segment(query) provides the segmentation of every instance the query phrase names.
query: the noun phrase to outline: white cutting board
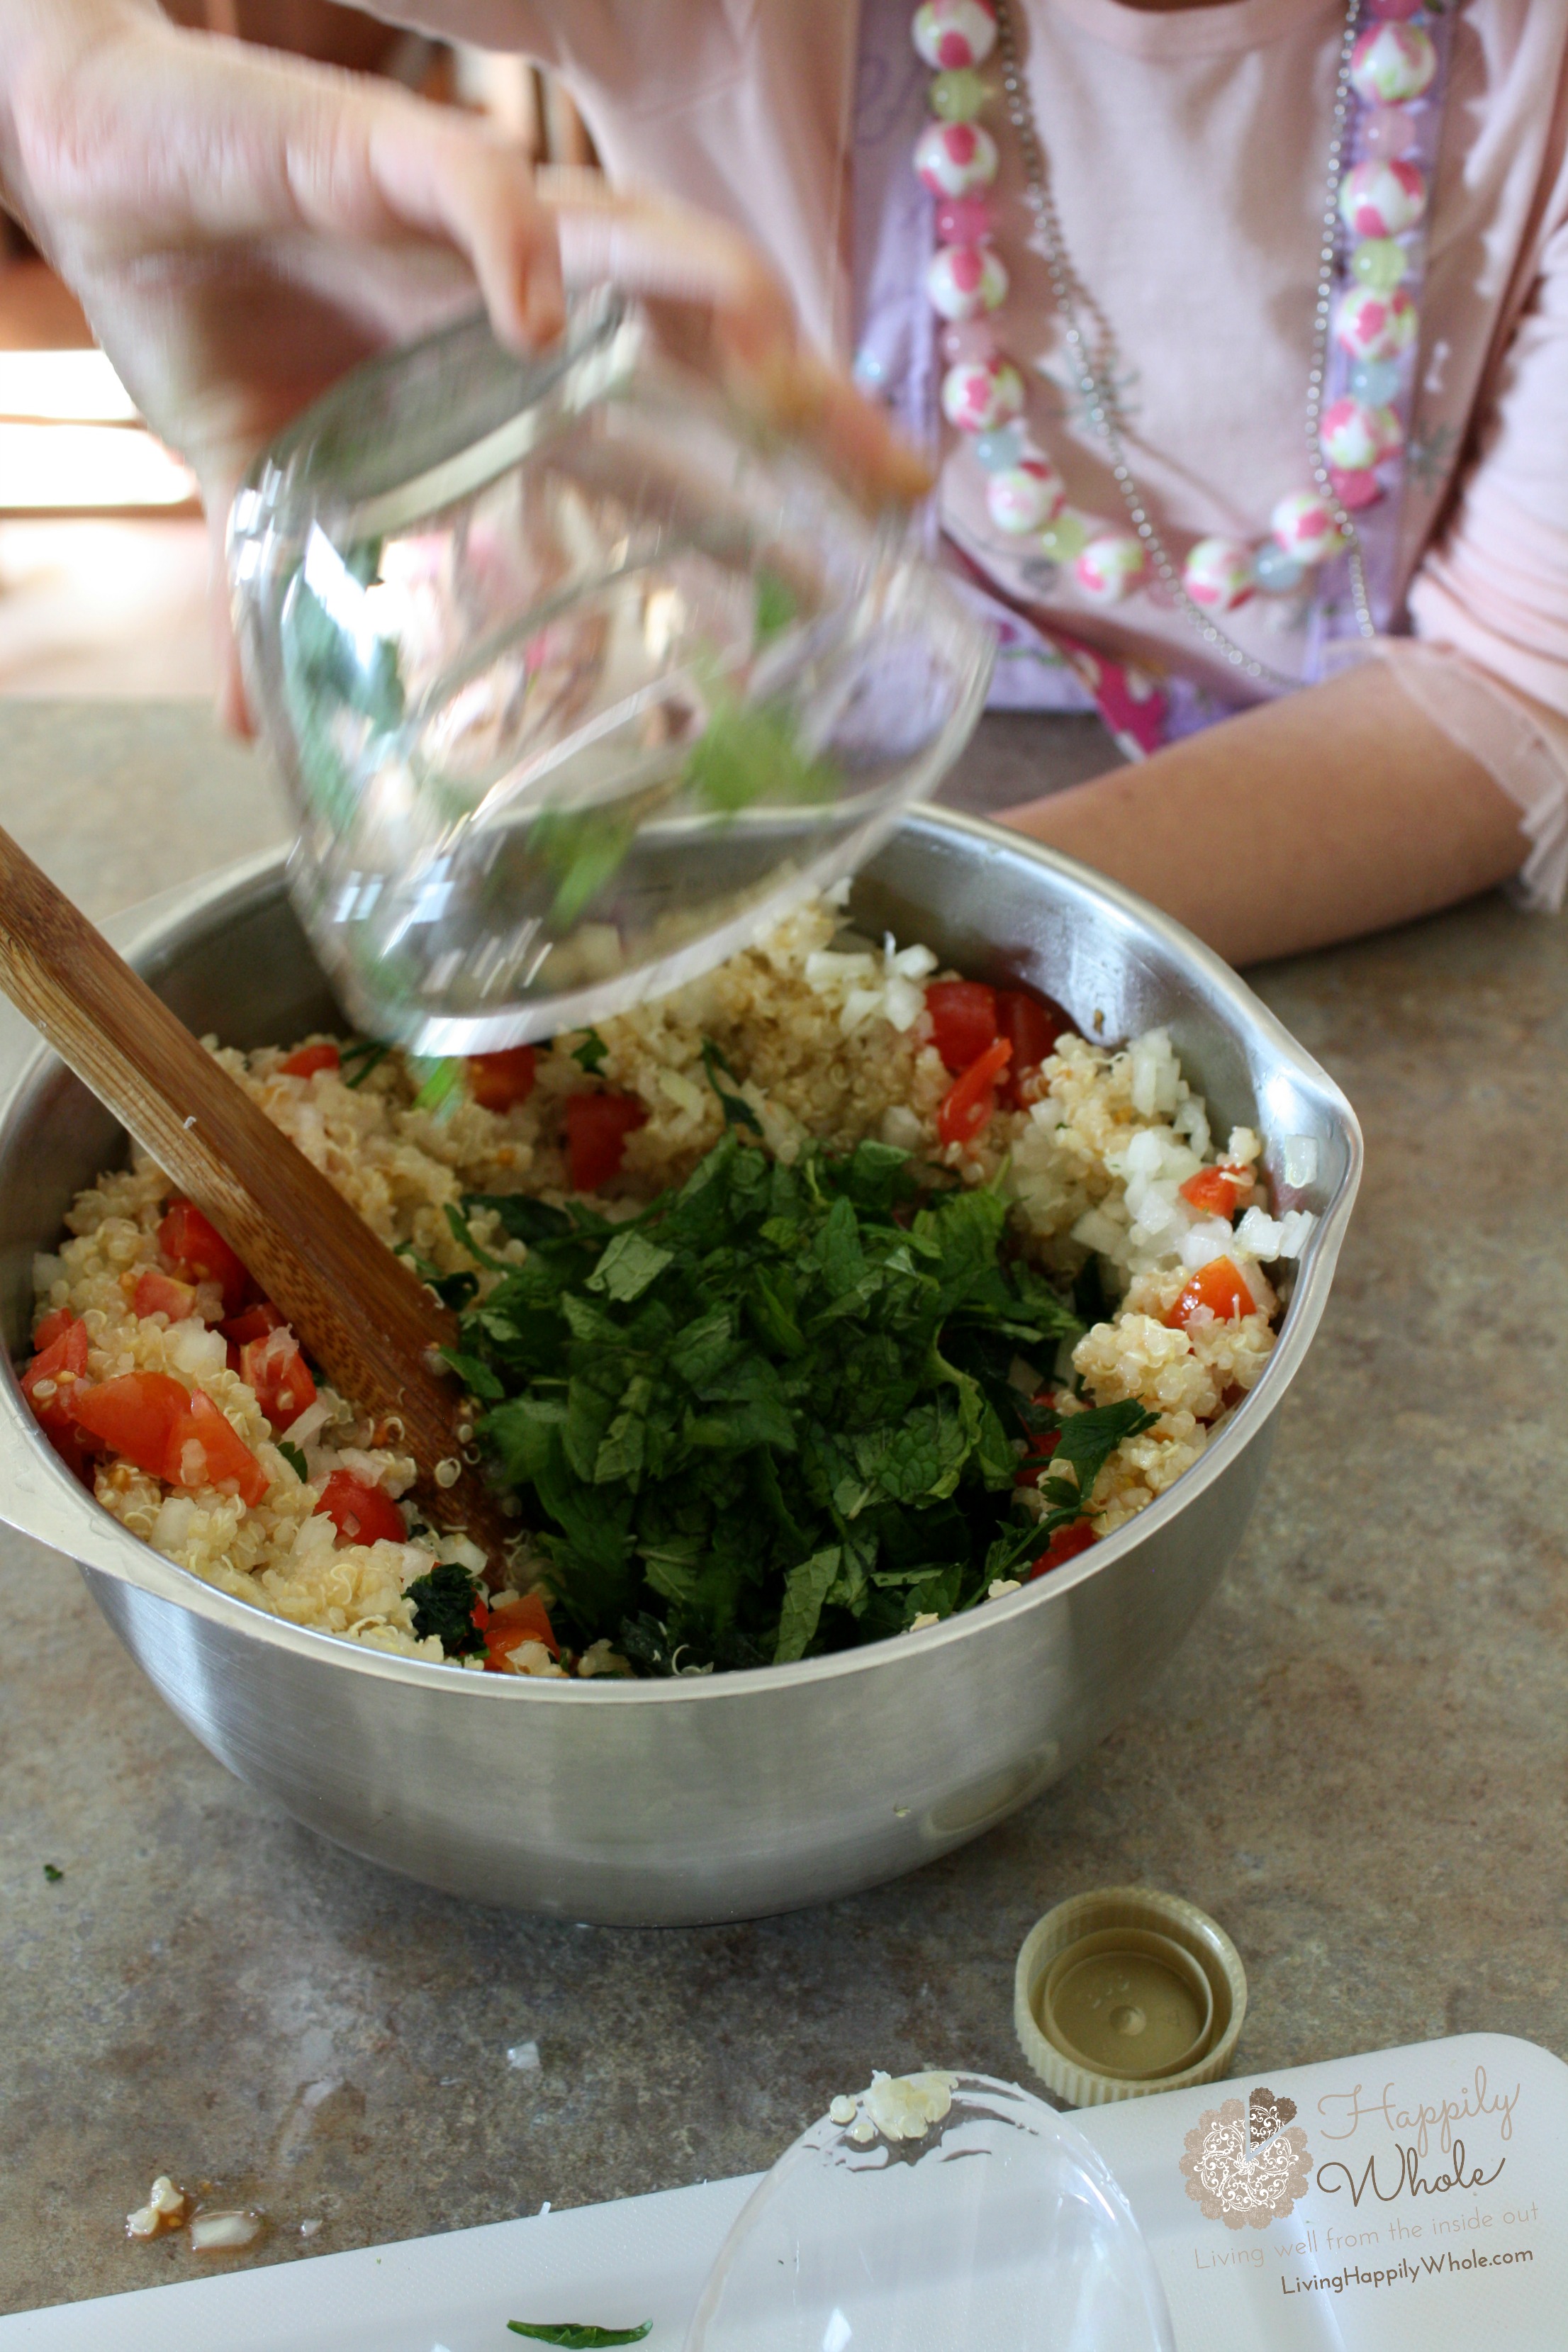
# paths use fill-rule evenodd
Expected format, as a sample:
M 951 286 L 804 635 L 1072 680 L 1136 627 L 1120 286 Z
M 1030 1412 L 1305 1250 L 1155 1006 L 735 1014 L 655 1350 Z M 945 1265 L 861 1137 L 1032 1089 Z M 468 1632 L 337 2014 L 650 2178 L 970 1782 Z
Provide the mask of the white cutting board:
M 1075 2117 L 1122 2183 L 1165 2284 L 1180 2352 L 1563 2352 L 1568 2342 L 1568 2066 L 1533 2043 L 1477 2033 L 1085 2111 Z M 712 2258 L 754 2182 L 746 2178 L 0 2318 L 0 2352 L 504 2352 L 507 2319 L 655 2325 L 647 2352 L 677 2352 Z M 1301 2137 L 1232 2161 L 1258 2091 L 1296 2107 L 1284 2128 Z M 1222 2215 L 1278 2177 L 1282 2212 L 1260 2228 Z M 1184 2158 L 1205 2169 L 1207 2207 L 1189 2195 Z

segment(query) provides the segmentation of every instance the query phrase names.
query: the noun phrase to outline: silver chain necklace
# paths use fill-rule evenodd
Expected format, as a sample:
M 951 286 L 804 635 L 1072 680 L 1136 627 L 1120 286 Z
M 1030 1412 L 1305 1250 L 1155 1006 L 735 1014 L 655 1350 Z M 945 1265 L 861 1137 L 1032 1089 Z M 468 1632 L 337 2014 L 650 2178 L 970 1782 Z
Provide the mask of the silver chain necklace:
M 1154 520 L 1127 460 L 1112 369 L 1094 357 L 1080 321 L 1078 290 L 1018 52 L 1008 0 L 994 0 L 1003 83 L 1009 119 L 1019 142 L 1026 176 L 1026 197 L 1036 226 L 1033 242 L 1047 262 L 1054 297 L 1087 415 L 1106 448 L 1112 474 L 1135 531 L 1167 592 L 1199 635 L 1236 671 L 1259 683 L 1291 690 L 1301 683 L 1249 655 L 1194 601 Z M 1363 548 L 1353 519 L 1336 492 L 1320 443 L 1338 241 L 1338 203 L 1341 166 L 1351 109 L 1351 73 L 1361 0 L 1347 0 L 1335 87 L 1304 425 L 1313 484 L 1345 538 L 1357 630 L 1367 640 L 1377 635 L 1367 590 Z

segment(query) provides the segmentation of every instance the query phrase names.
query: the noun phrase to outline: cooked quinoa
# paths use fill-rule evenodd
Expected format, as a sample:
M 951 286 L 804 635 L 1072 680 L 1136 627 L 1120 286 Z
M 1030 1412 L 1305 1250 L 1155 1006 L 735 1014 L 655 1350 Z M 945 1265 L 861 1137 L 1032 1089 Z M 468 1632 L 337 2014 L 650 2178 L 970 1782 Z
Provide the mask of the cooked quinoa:
M 434 1276 L 478 1271 L 445 1213 L 471 1193 L 526 1192 L 555 1204 L 569 1197 L 562 1105 L 571 1094 L 608 1089 L 635 1098 L 646 1114 L 597 1205 L 613 1218 L 681 1181 L 724 1134 L 725 1114 L 703 1055 L 716 1046 L 770 1153 L 792 1161 L 808 1138 L 840 1152 L 870 1137 L 948 1169 L 965 1184 L 998 1183 L 1022 1250 L 1066 1283 L 1096 1256 L 1117 1311 L 1088 1330 L 1065 1362 L 1036 1369 L 1059 1382 L 1062 1409 L 1135 1399 L 1158 1418 L 1110 1454 L 1089 1499 L 1095 1535 L 1110 1534 L 1189 1469 L 1267 1363 L 1278 1299 L 1261 1265 L 1300 1255 L 1312 1219 L 1270 1216 L 1259 1179 L 1239 1223 L 1194 1211 L 1178 1188 L 1216 1160 L 1248 1179 L 1262 1149 L 1255 1133 L 1237 1128 L 1216 1151 L 1204 1101 L 1191 1091 L 1163 1030 L 1110 1049 L 1069 1034 L 970 1145 L 941 1143 L 937 1114 L 953 1082 L 933 1044 L 924 992 L 937 961 L 925 947 L 843 943 L 834 905 L 817 900 L 704 979 L 645 1007 L 538 1048 L 533 1091 L 514 1109 L 489 1111 L 460 1088 L 437 1108 L 420 1107 L 421 1073 L 388 1052 L 354 1084 L 335 1066 L 299 1077 L 281 1069 L 298 1044 L 243 1054 L 207 1040 L 216 1057 L 389 1246 L 404 1246 Z M 396 1499 L 412 1488 L 416 1465 L 374 1439 L 370 1421 L 325 1386 L 279 1445 L 252 1391 L 230 1366 L 215 1292 L 184 1321 L 133 1311 L 138 1275 L 161 1264 L 156 1230 L 174 1192 L 169 1179 L 142 1153 L 77 1198 L 60 1249 L 37 1260 L 37 1320 L 64 1308 L 86 1322 L 90 1381 L 155 1370 L 209 1395 L 264 1467 L 268 1491 L 255 1506 L 208 1486 L 181 1492 L 122 1460 L 100 1461 L 93 1473 L 97 1499 L 153 1548 L 221 1590 L 298 1624 L 437 1664 L 446 1656 L 437 1636 L 420 1637 L 407 1588 L 440 1559 L 479 1570 L 482 1557 L 461 1537 L 440 1538 L 406 1511 L 407 1540 L 347 1541 L 318 1507 L 333 1471 L 353 1471 Z M 1258 1310 L 1219 1319 L 1200 1306 L 1182 1328 L 1165 1320 L 1194 1271 L 1223 1255 L 1237 1268 Z M 489 1256 L 516 1265 L 527 1252 L 480 1209 L 470 1230 Z M 514 1671 L 562 1673 L 542 1643 L 512 1653 Z M 567 1663 L 581 1673 L 625 1670 L 605 1643 Z M 513 1579 L 521 1591 L 541 1572 L 522 1539 Z

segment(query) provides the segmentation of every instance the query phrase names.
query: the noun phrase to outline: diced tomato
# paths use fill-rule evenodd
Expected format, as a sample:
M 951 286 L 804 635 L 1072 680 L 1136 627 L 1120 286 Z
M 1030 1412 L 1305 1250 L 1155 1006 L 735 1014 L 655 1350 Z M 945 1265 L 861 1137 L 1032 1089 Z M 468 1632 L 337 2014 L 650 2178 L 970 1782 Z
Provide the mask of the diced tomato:
M 1016 1486 L 1037 1486 L 1040 1474 L 1049 1463 L 1060 1442 L 1060 1432 L 1045 1432 L 1033 1434 L 1029 1440 L 1029 1450 L 1019 1461 L 1015 1481 Z
M 188 1415 L 192 1398 L 179 1381 L 165 1374 L 143 1371 L 123 1375 L 85 1389 L 73 1403 L 77 1423 L 114 1453 L 155 1477 L 166 1476 L 170 1438 L 174 1427 Z
M 280 1311 L 269 1301 L 264 1299 L 245 1307 L 237 1314 L 225 1319 L 217 1328 L 230 1342 L 241 1347 L 248 1341 L 265 1338 L 271 1332 L 284 1327 L 285 1319 Z
M 315 1513 L 332 1518 L 342 1541 L 369 1545 L 383 1539 L 401 1544 L 407 1540 L 406 1527 L 395 1504 L 384 1489 L 355 1473 L 341 1469 L 331 1473 Z
M 618 1094 L 582 1092 L 567 1096 L 563 1111 L 572 1190 L 584 1193 L 594 1192 L 621 1171 L 626 1137 L 646 1123 L 648 1114 L 640 1100 Z
M 1250 1171 L 1241 1167 L 1221 1164 L 1201 1169 L 1179 1186 L 1181 1196 L 1201 1212 L 1228 1218 L 1232 1216 L 1244 1195 L 1254 1188 Z
M 932 1021 L 932 1041 L 947 1069 L 955 1076 L 963 1071 L 992 1045 L 998 1033 L 998 994 L 989 984 L 962 981 L 931 982 L 925 990 L 926 1008 Z
M 87 1392 L 89 1336 L 85 1323 L 65 1313 L 65 1328 L 40 1348 L 22 1375 L 20 1384 L 25 1397 L 40 1425 L 51 1435 L 62 1433 L 76 1425 L 75 1391 Z M 40 1384 L 52 1389 L 51 1395 L 40 1400 L 37 1392 Z
M 69 1330 L 77 1320 L 68 1308 L 59 1308 L 53 1311 L 40 1322 L 33 1337 L 33 1345 L 36 1352 L 45 1351 Z
M 1231 1320 L 1253 1312 L 1256 1305 L 1238 1268 L 1229 1257 L 1221 1256 L 1208 1262 L 1195 1273 L 1164 1318 L 1167 1327 L 1185 1328 L 1194 1312 L 1205 1308 L 1215 1320 Z
M 285 1323 L 280 1311 L 269 1301 L 262 1300 L 244 1307 L 237 1315 L 226 1318 L 217 1327 L 227 1342 L 228 1369 L 237 1375 L 242 1373 L 243 1347 L 253 1340 L 263 1339 Z
M 472 1055 L 467 1058 L 468 1085 L 471 1098 L 482 1108 L 500 1114 L 524 1103 L 533 1090 L 536 1075 L 536 1051 L 531 1045 L 524 1045 L 512 1048 Z
M 288 1326 L 281 1326 L 261 1338 L 249 1339 L 240 1346 L 240 1376 L 252 1390 L 264 1414 L 275 1430 L 285 1431 L 316 1398 L 316 1386 L 304 1356 Z
M 334 1043 L 321 1043 L 300 1047 L 279 1065 L 280 1073 L 305 1080 L 324 1070 L 336 1071 L 340 1066 L 340 1049 Z
M 531 1593 L 488 1610 L 483 1627 L 489 1671 L 504 1670 L 504 1658 L 527 1641 L 542 1643 L 553 1657 L 559 1658 L 559 1643 L 553 1633 L 545 1605 L 539 1594 Z M 476 1607 L 476 1622 L 480 1622 Z
M 1026 991 L 1014 989 L 996 992 L 996 1033 L 1011 1042 L 1014 1051 L 1004 1090 L 1007 1100 L 1016 1107 L 1019 1101 L 1019 1082 L 1026 1072 L 1037 1070 L 1055 1049 L 1058 1037 L 1073 1028 L 1071 1017 L 1055 1002 Z
M 133 1297 L 133 1309 L 138 1318 L 163 1312 L 174 1323 L 187 1319 L 196 1312 L 196 1291 L 195 1286 L 168 1276 L 154 1268 L 144 1268 L 138 1275 Z
M 261 1502 L 270 1483 L 258 1457 L 235 1430 L 216 1403 L 199 1388 L 189 1396 L 185 1408 L 169 1431 L 163 1475 L 170 1483 L 188 1488 L 233 1489 L 247 1506 Z
M 1030 1568 L 1026 1580 L 1033 1580 L 1083 1552 L 1098 1539 L 1089 1523 L 1080 1518 L 1056 1529 L 1045 1549 Z
M 157 1229 L 158 1244 L 180 1279 L 194 1284 L 213 1280 L 221 1287 L 226 1313 L 233 1317 L 244 1303 L 250 1281 L 243 1263 L 201 1212 L 186 1200 L 176 1199 Z
M 943 1144 L 968 1143 L 979 1134 L 994 1115 L 996 1106 L 995 1086 L 1010 1061 L 1014 1048 L 1007 1038 L 997 1038 L 958 1077 L 938 1109 L 938 1131 Z

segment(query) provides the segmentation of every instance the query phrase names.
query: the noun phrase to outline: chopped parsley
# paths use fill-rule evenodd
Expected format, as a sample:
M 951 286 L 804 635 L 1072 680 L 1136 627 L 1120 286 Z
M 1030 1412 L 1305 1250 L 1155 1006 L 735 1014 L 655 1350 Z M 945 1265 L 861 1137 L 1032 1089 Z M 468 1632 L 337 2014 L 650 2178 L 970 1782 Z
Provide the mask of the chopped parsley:
M 457 1563 L 437 1562 L 430 1570 L 409 1584 L 405 1593 L 414 1605 L 415 1630 L 420 1637 L 439 1636 L 447 1658 L 484 1654 L 484 1637 L 471 1620 L 478 1591 L 472 1573 Z
M 280 1438 L 276 1441 L 277 1451 L 282 1455 L 301 1483 L 307 1482 L 309 1474 L 306 1456 L 299 1446 L 286 1438 Z
M 573 1049 L 572 1057 L 584 1071 L 592 1073 L 598 1070 L 607 1056 L 608 1049 L 604 1040 L 595 1030 L 591 1029 L 586 1032 L 582 1043 Z
M 509 2320 L 509 2331 L 549 2345 L 564 2347 L 566 2352 L 593 2352 L 593 2347 L 626 2346 L 641 2341 L 650 2333 L 653 2324 L 651 2319 L 627 2329 L 613 2329 L 588 2324 L 529 2324 Z
M 1047 1363 L 1083 1327 L 1045 1276 L 1005 1248 L 1005 1203 L 993 1188 L 929 1191 L 903 1151 L 869 1140 L 840 1159 L 812 1150 L 791 1167 L 753 1148 L 732 1124 L 683 1185 L 618 1224 L 578 1202 L 561 1210 L 519 1196 L 472 1196 L 529 1250 L 461 1319 L 460 1369 L 484 1406 L 475 1423 L 495 1485 L 517 1495 L 548 1559 L 552 1616 L 578 1646 L 606 1637 L 644 1675 L 786 1662 L 884 1637 L 982 1601 L 994 1578 L 1026 1571 L 1057 1528 L 1079 1517 L 1099 1468 L 1119 1440 L 1151 1423 L 1136 1403 L 1062 1415 L 1028 1402 L 1009 1379 L 1018 1355 Z M 1059 1428 L 1057 1459 L 1080 1475 L 1052 1477 L 1042 1517 L 1015 1509 L 1018 1443 Z
M 65 1874 L 62 1869 L 51 1862 L 45 1862 L 42 1866 L 44 1877 L 51 1884 L 61 1882 Z
M 340 1056 L 340 1068 L 343 1085 L 352 1089 L 357 1089 L 391 1052 L 390 1045 L 379 1040 L 364 1040 L 344 1046 Z

